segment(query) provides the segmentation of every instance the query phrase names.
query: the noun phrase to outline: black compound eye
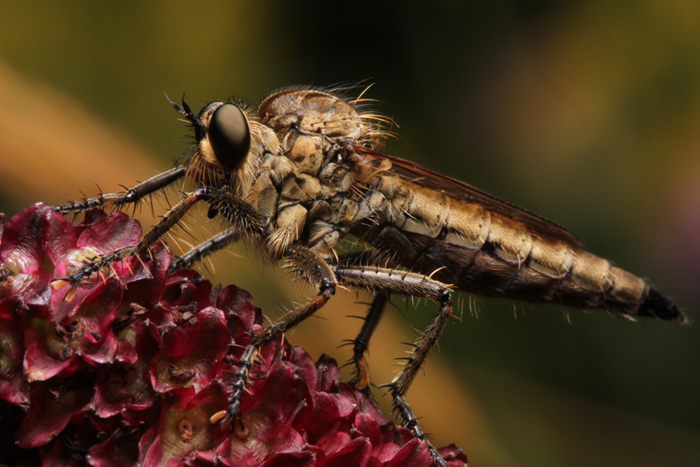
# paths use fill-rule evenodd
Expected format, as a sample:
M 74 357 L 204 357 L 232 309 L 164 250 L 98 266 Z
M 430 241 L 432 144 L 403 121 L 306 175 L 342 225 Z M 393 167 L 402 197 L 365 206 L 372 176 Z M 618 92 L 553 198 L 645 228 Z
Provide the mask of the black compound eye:
M 235 169 L 245 158 L 249 151 L 251 143 L 250 130 L 246 117 L 240 108 L 232 104 L 223 104 L 214 112 L 210 120 L 208 130 L 208 138 L 215 155 L 219 163 L 225 167 L 231 169 Z

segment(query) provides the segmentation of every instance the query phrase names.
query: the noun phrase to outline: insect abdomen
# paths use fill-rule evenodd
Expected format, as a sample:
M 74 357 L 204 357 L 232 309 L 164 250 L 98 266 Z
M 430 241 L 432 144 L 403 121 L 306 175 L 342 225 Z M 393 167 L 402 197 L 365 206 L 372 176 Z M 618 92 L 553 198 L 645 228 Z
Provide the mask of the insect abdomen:
M 669 320 L 685 318 L 672 302 L 635 275 L 613 266 L 606 260 L 572 246 L 567 242 L 530 232 L 523 223 L 499 215 L 478 204 L 452 199 L 442 194 L 419 188 L 389 193 L 384 219 L 390 223 L 370 236 L 370 241 L 379 249 L 391 254 L 399 264 L 413 271 L 430 274 L 438 270 L 432 277 L 449 284 L 460 290 L 484 296 L 497 297 L 539 303 L 553 303 L 580 308 L 600 308 L 629 317 L 646 316 Z M 431 208 L 425 203 L 427 199 L 439 200 Z
M 478 250 L 452 244 L 418 234 L 401 232 L 400 236 L 412 245 L 412 254 L 404 255 L 405 248 L 397 255 L 401 265 L 411 270 L 429 274 L 442 267 L 431 277 L 452 285 L 457 289 L 483 296 L 519 300 L 536 303 L 550 303 L 585 309 L 598 308 L 630 317 L 640 316 L 653 317 L 666 320 L 686 320 L 683 315 L 672 302 L 637 276 L 613 266 L 606 260 L 581 250 L 575 249 L 565 244 L 547 244 L 534 238 L 532 250 L 529 256 L 518 261 L 506 261 L 498 252 L 498 247 L 488 241 Z M 561 269 L 546 269 L 541 265 L 554 257 L 564 257 L 563 261 L 558 263 Z M 401 243 L 394 238 L 394 245 Z

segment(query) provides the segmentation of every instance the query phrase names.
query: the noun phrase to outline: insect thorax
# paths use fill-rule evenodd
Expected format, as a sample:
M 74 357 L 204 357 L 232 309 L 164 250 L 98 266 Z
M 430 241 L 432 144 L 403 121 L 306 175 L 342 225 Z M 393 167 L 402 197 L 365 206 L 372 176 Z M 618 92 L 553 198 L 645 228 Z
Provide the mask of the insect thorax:
M 264 220 L 269 232 L 264 244 L 267 254 L 278 259 L 293 242 L 300 241 L 326 258 L 331 255 L 331 251 L 347 233 L 360 214 L 362 199 L 366 196 L 358 185 L 363 176 L 360 163 L 361 157 L 355 151 L 355 147 L 372 147 L 375 128 L 346 101 L 318 90 L 296 90 L 278 93 L 261 104 L 258 111 L 259 134 L 265 134 L 272 130 L 277 140 L 279 149 L 276 153 L 265 152 L 252 185 L 246 199 Z

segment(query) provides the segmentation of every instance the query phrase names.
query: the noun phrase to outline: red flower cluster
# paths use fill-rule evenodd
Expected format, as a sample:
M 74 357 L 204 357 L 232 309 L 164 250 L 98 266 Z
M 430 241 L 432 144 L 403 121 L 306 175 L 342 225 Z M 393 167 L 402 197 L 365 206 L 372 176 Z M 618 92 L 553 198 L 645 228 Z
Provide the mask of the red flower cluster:
M 92 258 L 137 242 L 142 233 L 138 222 L 121 213 L 89 212 L 83 222 L 75 226 L 42 204 L 33 205 L 6 223 L 0 219 L 0 463 L 10 465 L 174 466 L 178 465 L 271 466 L 432 466 L 426 443 L 413 438 L 409 431 L 388 421 L 365 395 L 342 381 L 335 361 L 324 355 L 315 365 L 305 351 L 280 340 L 262 348 L 260 364 L 253 369 L 251 385 L 242 400 L 240 417 L 230 426 L 215 426 L 210 419 L 227 408 L 231 377 L 238 368 L 237 362 L 252 333 L 262 330 L 262 316 L 248 293 L 234 286 L 214 287 L 193 270 L 180 270 L 168 275 L 171 254 L 163 244 L 157 244 L 148 255 L 119 262 L 106 277 L 96 277 L 66 300 L 70 288 L 61 279 Z M 466 456 L 453 445 L 439 450 L 452 467 L 466 466 Z

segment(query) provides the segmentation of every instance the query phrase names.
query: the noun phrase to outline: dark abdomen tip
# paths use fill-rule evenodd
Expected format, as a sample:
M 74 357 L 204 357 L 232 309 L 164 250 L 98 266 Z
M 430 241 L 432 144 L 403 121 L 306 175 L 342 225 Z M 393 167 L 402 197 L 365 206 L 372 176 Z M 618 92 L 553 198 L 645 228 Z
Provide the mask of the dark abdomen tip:
M 687 318 L 676 306 L 673 302 L 654 288 L 650 287 L 646 300 L 641 304 L 636 315 L 664 320 L 678 320 L 682 322 L 686 322 Z

